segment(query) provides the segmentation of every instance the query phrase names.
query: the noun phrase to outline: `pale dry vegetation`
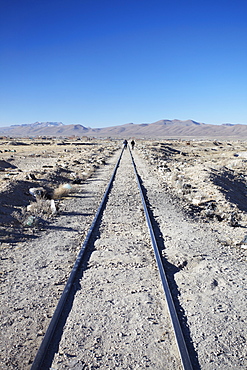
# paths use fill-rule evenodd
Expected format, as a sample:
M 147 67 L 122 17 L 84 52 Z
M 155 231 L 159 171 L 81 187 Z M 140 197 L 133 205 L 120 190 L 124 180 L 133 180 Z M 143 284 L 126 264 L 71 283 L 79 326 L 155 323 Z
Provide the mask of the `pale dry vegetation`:
M 9 240 L 24 238 L 30 233 L 27 229 L 42 228 L 48 220 L 58 214 L 62 207 L 60 200 L 68 196 L 73 196 L 73 192 L 87 179 L 93 174 L 96 168 L 105 164 L 108 157 L 110 157 L 119 146 L 115 141 L 110 141 L 90 140 L 86 138 L 77 139 L 27 139 L 17 140 L 2 138 L 0 141 L 0 220 L 1 240 L 5 242 Z

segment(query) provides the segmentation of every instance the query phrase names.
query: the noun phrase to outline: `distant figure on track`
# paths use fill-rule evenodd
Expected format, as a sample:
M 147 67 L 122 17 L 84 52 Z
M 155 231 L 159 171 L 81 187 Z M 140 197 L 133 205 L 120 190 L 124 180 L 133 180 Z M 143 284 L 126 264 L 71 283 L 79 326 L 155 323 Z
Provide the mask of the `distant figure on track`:
M 133 151 L 135 145 L 135 141 L 133 139 L 131 142 L 131 147 Z
M 128 143 L 126 139 L 123 141 L 124 149 L 128 148 L 127 147 L 127 145 Z

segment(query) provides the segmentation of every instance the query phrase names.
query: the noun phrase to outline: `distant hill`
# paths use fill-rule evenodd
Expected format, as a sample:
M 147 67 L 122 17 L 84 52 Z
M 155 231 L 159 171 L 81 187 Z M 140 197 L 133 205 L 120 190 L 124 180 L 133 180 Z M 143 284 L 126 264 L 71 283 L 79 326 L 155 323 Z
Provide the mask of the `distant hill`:
M 228 124 L 217 125 L 201 123 L 191 120 L 182 121 L 175 119 L 173 120 L 160 120 L 156 122 L 139 124 L 130 123 L 122 125 L 118 125 L 111 127 L 98 128 L 94 129 L 85 127 L 80 124 L 73 124 L 65 125 L 61 122 L 36 122 L 31 124 L 15 125 L 0 128 L 0 135 L 15 137 L 35 137 L 39 136 L 60 137 L 83 136 L 96 137 L 127 138 L 133 137 L 138 138 L 186 138 L 237 139 L 247 139 L 247 125 L 233 124 L 226 123 Z
M 65 125 L 61 122 L 36 122 L 31 124 L 13 125 L 8 127 L 0 128 L 0 135 L 5 135 L 13 137 L 26 137 L 49 136 L 53 136 L 57 137 L 61 136 L 63 137 L 76 135 L 74 136 L 80 136 L 85 135 L 88 129 L 81 125 L 77 124 Z

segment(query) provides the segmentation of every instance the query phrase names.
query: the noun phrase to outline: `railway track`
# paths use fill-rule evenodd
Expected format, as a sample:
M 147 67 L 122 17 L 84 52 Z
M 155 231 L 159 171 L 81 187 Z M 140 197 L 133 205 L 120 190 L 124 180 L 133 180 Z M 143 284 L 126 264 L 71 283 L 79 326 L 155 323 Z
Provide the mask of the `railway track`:
M 108 368 L 134 369 L 148 367 L 155 369 L 192 369 L 191 361 L 168 283 L 157 241 L 158 236 L 155 231 L 139 173 L 131 151 L 122 149 L 106 191 L 79 254 L 34 361 L 31 369 L 85 369 Z M 78 290 L 79 280 L 81 285 Z

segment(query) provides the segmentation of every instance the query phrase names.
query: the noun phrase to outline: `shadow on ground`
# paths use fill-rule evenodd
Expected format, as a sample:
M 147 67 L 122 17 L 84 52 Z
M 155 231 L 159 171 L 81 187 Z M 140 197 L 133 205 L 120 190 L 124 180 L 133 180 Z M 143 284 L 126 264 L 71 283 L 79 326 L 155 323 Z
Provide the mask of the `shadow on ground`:
M 30 229 L 24 230 L 13 226 L 5 227 L 0 226 L 0 243 L 14 243 L 21 242 L 25 240 L 29 240 L 38 238 L 38 235 L 33 234 L 33 233 Z
M 247 190 L 246 186 L 247 186 L 244 176 L 238 175 L 237 177 L 232 170 L 224 168 L 221 172 L 214 170 L 211 171 L 211 179 L 212 181 L 224 195 L 227 201 L 234 204 L 242 211 L 247 212 Z

